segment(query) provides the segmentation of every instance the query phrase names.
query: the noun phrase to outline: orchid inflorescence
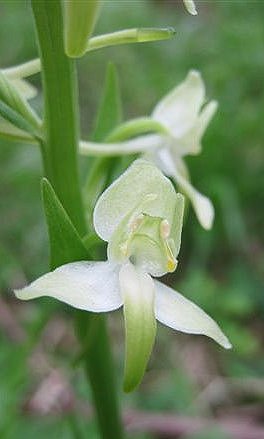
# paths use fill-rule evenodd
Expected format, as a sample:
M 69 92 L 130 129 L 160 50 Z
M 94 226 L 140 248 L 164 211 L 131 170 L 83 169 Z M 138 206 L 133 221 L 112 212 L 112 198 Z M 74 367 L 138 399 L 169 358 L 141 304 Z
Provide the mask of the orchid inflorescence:
M 106 143 L 80 142 L 80 154 L 91 155 L 105 155 L 141 153 L 143 157 L 154 162 L 162 171 L 166 175 L 172 178 L 181 191 L 190 200 L 201 225 L 207 230 L 212 227 L 214 216 L 214 208 L 212 202 L 193 187 L 189 180 L 188 171 L 183 159 L 187 155 L 197 155 L 202 151 L 201 140 L 207 127 L 217 108 L 217 102 L 213 100 L 205 104 L 205 86 L 200 73 L 193 70 L 188 73 L 184 81 L 178 85 L 159 101 L 152 112 L 149 120 L 155 122 L 160 132 L 142 135 L 133 138 L 119 143 Z M 143 128 L 139 118 L 138 123 L 139 129 Z
M 52 297 L 75 308 L 95 313 L 103 313 L 115 310 L 123 306 L 126 340 L 124 391 L 131 391 L 139 384 L 145 371 L 154 343 L 156 332 L 156 320 L 171 328 L 185 333 L 206 335 L 228 350 L 232 345 L 214 320 L 195 304 L 168 286 L 155 279 L 176 270 L 180 247 L 184 208 L 184 195 L 190 200 L 200 223 L 207 230 L 213 226 L 214 210 L 211 201 L 192 186 L 184 160 L 185 155 L 195 155 L 201 153 L 201 139 L 217 108 L 216 101 L 205 103 L 205 85 L 199 72 L 191 70 L 183 81 L 158 102 L 150 116 L 129 121 L 116 127 L 103 142 L 80 141 L 79 154 L 101 156 L 140 154 L 140 158 L 133 162 L 131 166 L 101 194 L 95 206 L 93 214 L 93 226 L 98 236 L 108 244 L 106 261 L 78 261 L 65 264 L 42 276 L 24 288 L 15 290 L 17 298 L 27 300 L 45 296 Z M 0 124 L 0 135 L 13 139 L 41 145 L 44 141 L 45 126 L 28 103 L 37 91 L 24 78 L 41 70 L 41 61 L 37 59 L 22 65 L 0 71 L 0 114 L 4 120 Z M 78 57 L 89 51 L 113 45 L 170 38 L 175 29 L 168 28 L 162 29 L 150 28 L 128 29 L 90 38 L 100 5 L 95 2 L 66 2 L 64 14 L 65 22 L 64 42 L 66 54 L 71 57 Z M 190 0 L 183 0 L 187 10 L 193 15 L 197 14 L 194 2 Z M 90 21 L 84 19 L 88 10 Z M 173 183 L 181 193 L 177 193 Z M 66 261 L 77 259 L 72 257 Z

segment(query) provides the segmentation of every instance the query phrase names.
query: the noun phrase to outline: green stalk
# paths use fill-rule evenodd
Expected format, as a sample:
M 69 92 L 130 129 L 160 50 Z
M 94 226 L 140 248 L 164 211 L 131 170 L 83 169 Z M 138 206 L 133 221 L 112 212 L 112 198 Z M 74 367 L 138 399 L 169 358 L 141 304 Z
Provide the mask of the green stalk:
M 89 361 L 85 361 L 84 365 L 86 372 L 90 379 L 90 384 L 93 392 L 94 400 L 97 411 L 97 417 L 102 438 L 107 439 L 119 439 L 123 438 L 123 433 L 121 423 L 117 416 L 115 392 L 115 382 L 113 374 L 113 366 L 112 357 L 109 344 L 106 320 L 102 314 L 93 314 L 88 321 L 85 312 L 78 312 L 77 326 L 77 332 L 84 348 L 85 359 L 89 358 Z
M 86 230 L 79 181 L 77 161 L 77 149 L 79 140 L 78 119 L 77 85 L 74 61 L 64 54 L 63 37 L 62 6 L 60 0 L 32 0 L 32 6 L 39 43 L 39 47 L 42 69 L 42 77 L 44 93 L 44 143 L 42 149 L 45 174 L 51 182 L 59 198 L 80 235 L 84 235 Z M 85 353 L 89 331 L 96 324 L 97 329 L 94 333 L 91 352 L 83 357 L 84 367 L 90 379 L 102 439 L 119 439 L 123 438 L 121 423 L 119 416 L 115 386 L 113 376 L 113 367 L 105 321 L 105 317 L 78 311 L 76 315 L 76 327 Z
M 45 161 L 46 165 L 46 173 L 63 205 L 80 234 L 85 233 L 85 224 L 79 187 L 79 180 L 77 162 L 78 125 L 77 86 L 74 61 L 67 58 L 64 52 L 62 33 L 63 32 L 61 6 L 59 1 L 32 0 L 32 4 L 36 27 L 38 32 L 41 63 L 43 67 L 42 76 L 44 95 L 44 112 L 45 140 L 44 149 L 46 153 Z

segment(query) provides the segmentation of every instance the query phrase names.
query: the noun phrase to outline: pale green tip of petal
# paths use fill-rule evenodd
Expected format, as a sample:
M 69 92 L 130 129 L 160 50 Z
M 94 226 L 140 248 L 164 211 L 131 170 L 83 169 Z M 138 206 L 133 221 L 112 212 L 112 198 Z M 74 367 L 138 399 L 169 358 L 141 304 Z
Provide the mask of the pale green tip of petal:
M 195 208 L 196 214 L 200 223 L 205 230 L 210 230 L 212 227 L 214 219 L 214 208 L 212 203 L 208 198 L 204 196 L 199 193 L 196 193 L 195 197 L 194 208 Z
M 31 289 L 26 287 L 25 288 L 19 289 L 15 289 L 14 292 L 15 295 L 18 299 L 23 300 L 29 300 L 33 298 L 35 298 L 35 296 Z
M 138 42 L 144 42 L 160 40 L 164 40 L 172 38 L 176 34 L 176 30 L 172 27 L 167 27 L 169 28 L 144 28 L 138 29 Z
M 229 349 L 228 350 L 233 348 L 232 344 L 230 342 L 226 336 L 223 340 L 223 343 L 221 344 L 225 349 Z

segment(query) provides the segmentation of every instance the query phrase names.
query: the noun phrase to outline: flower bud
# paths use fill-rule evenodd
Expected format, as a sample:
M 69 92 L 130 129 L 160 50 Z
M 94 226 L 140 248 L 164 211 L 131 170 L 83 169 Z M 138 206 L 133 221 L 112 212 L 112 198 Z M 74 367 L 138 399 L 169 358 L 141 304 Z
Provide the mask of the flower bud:
M 86 52 L 87 44 L 90 36 L 93 31 L 100 5 L 100 0 L 66 0 L 64 3 L 65 6 L 64 11 L 64 30 L 65 52 L 70 57 L 80 57 Z
M 40 121 L 37 115 L 28 103 L 27 101 L 16 84 L 15 84 L 7 78 L 5 74 L 0 71 L 0 99 L 7 110 L 10 109 L 10 112 L 18 115 L 19 118 L 24 120 L 29 127 L 31 126 L 37 132 L 40 126 Z M 8 120 L 10 121 L 12 122 L 9 118 Z

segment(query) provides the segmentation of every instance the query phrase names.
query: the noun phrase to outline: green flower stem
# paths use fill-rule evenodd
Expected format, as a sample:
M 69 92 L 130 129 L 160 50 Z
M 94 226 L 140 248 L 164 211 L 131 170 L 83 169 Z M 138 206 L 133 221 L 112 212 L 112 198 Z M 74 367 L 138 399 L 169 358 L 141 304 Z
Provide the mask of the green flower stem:
M 97 50 L 108 47 L 126 44 L 147 42 L 163 40 L 172 38 L 176 32 L 174 29 L 169 27 L 170 28 L 139 28 L 127 29 L 97 36 L 91 38 L 87 41 L 86 52 Z M 2 71 L 9 79 L 24 78 L 35 74 L 41 72 L 41 62 L 39 58 L 35 59 L 19 65 L 3 69 Z
M 138 43 L 155 41 L 169 39 L 175 35 L 175 31 L 172 27 L 163 29 L 159 28 L 138 28 L 128 29 L 117 31 L 107 34 L 97 36 L 90 39 L 87 44 L 86 51 L 87 52 L 107 47 L 123 44 Z
M 97 415 L 101 433 L 101 437 L 105 439 L 119 439 L 123 438 L 123 434 L 121 424 L 117 418 L 116 409 L 116 401 L 114 397 L 115 393 L 115 383 L 112 372 L 113 368 L 112 357 L 109 347 L 107 328 L 106 321 L 102 314 L 90 314 L 88 320 L 85 312 L 78 311 L 76 323 L 77 332 L 84 348 L 84 352 L 85 358 L 89 357 L 89 361 L 85 361 L 84 366 L 90 379 L 90 384 L 93 391 L 94 399 L 97 410 Z
M 41 71 L 41 63 L 39 58 L 35 58 L 37 59 L 34 59 L 19 65 L 3 69 L 2 68 L 2 73 L 3 73 L 10 79 L 24 78 L 38 73 Z
M 116 128 L 106 137 L 105 142 L 121 142 L 133 137 L 149 133 L 151 132 L 163 135 L 169 134 L 166 129 L 160 122 L 156 121 L 150 117 L 143 117 L 130 120 L 121 124 Z
M 96 156 L 109 156 L 128 155 L 142 153 L 151 151 L 155 148 L 162 146 L 163 139 L 160 135 L 154 134 L 150 134 L 133 139 L 122 142 L 114 143 L 100 143 L 85 141 L 80 141 L 79 147 L 79 151 L 81 155 Z
M 62 26 L 61 7 L 59 1 L 32 0 L 32 4 L 39 41 L 41 63 L 43 67 L 42 76 L 44 95 L 44 115 L 45 137 L 44 149 L 45 153 L 44 159 L 47 176 L 55 189 L 56 193 L 70 217 L 73 223 L 81 235 L 85 233 L 85 224 L 80 193 L 77 160 L 78 130 L 77 91 L 75 66 L 73 60 L 69 60 L 64 53 L 62 34 Z
M 52 184 L 59 198 L 79 233 L 84 236 L 86 230 L 79 183 L 77 160 L 78 134 L 77 88 L 74 61 L 65 56 L 63 45 L 63 28 L 61 4 L 60 0 L 32 0 L 32 6 L 39 43 L 41 62 L 43 69 L 42 76 L 44 92 L 44 135 L 45 141 L 42 148 L 45 173 Z M 86 335 L 90 325 L 94 324 L 95 318 L 97 326 L 90 355 L 84 356 L 83 362 L 91 383 L 101 435 L 103 439 L 122 439 L 122 430 L 117 405 L 116 393 L 113 376 L 113 368 L 104 316 L 99 318 L 92 314 L 79 311 L 76 314 L 76 324 L 84 352 L 86 348 Z

